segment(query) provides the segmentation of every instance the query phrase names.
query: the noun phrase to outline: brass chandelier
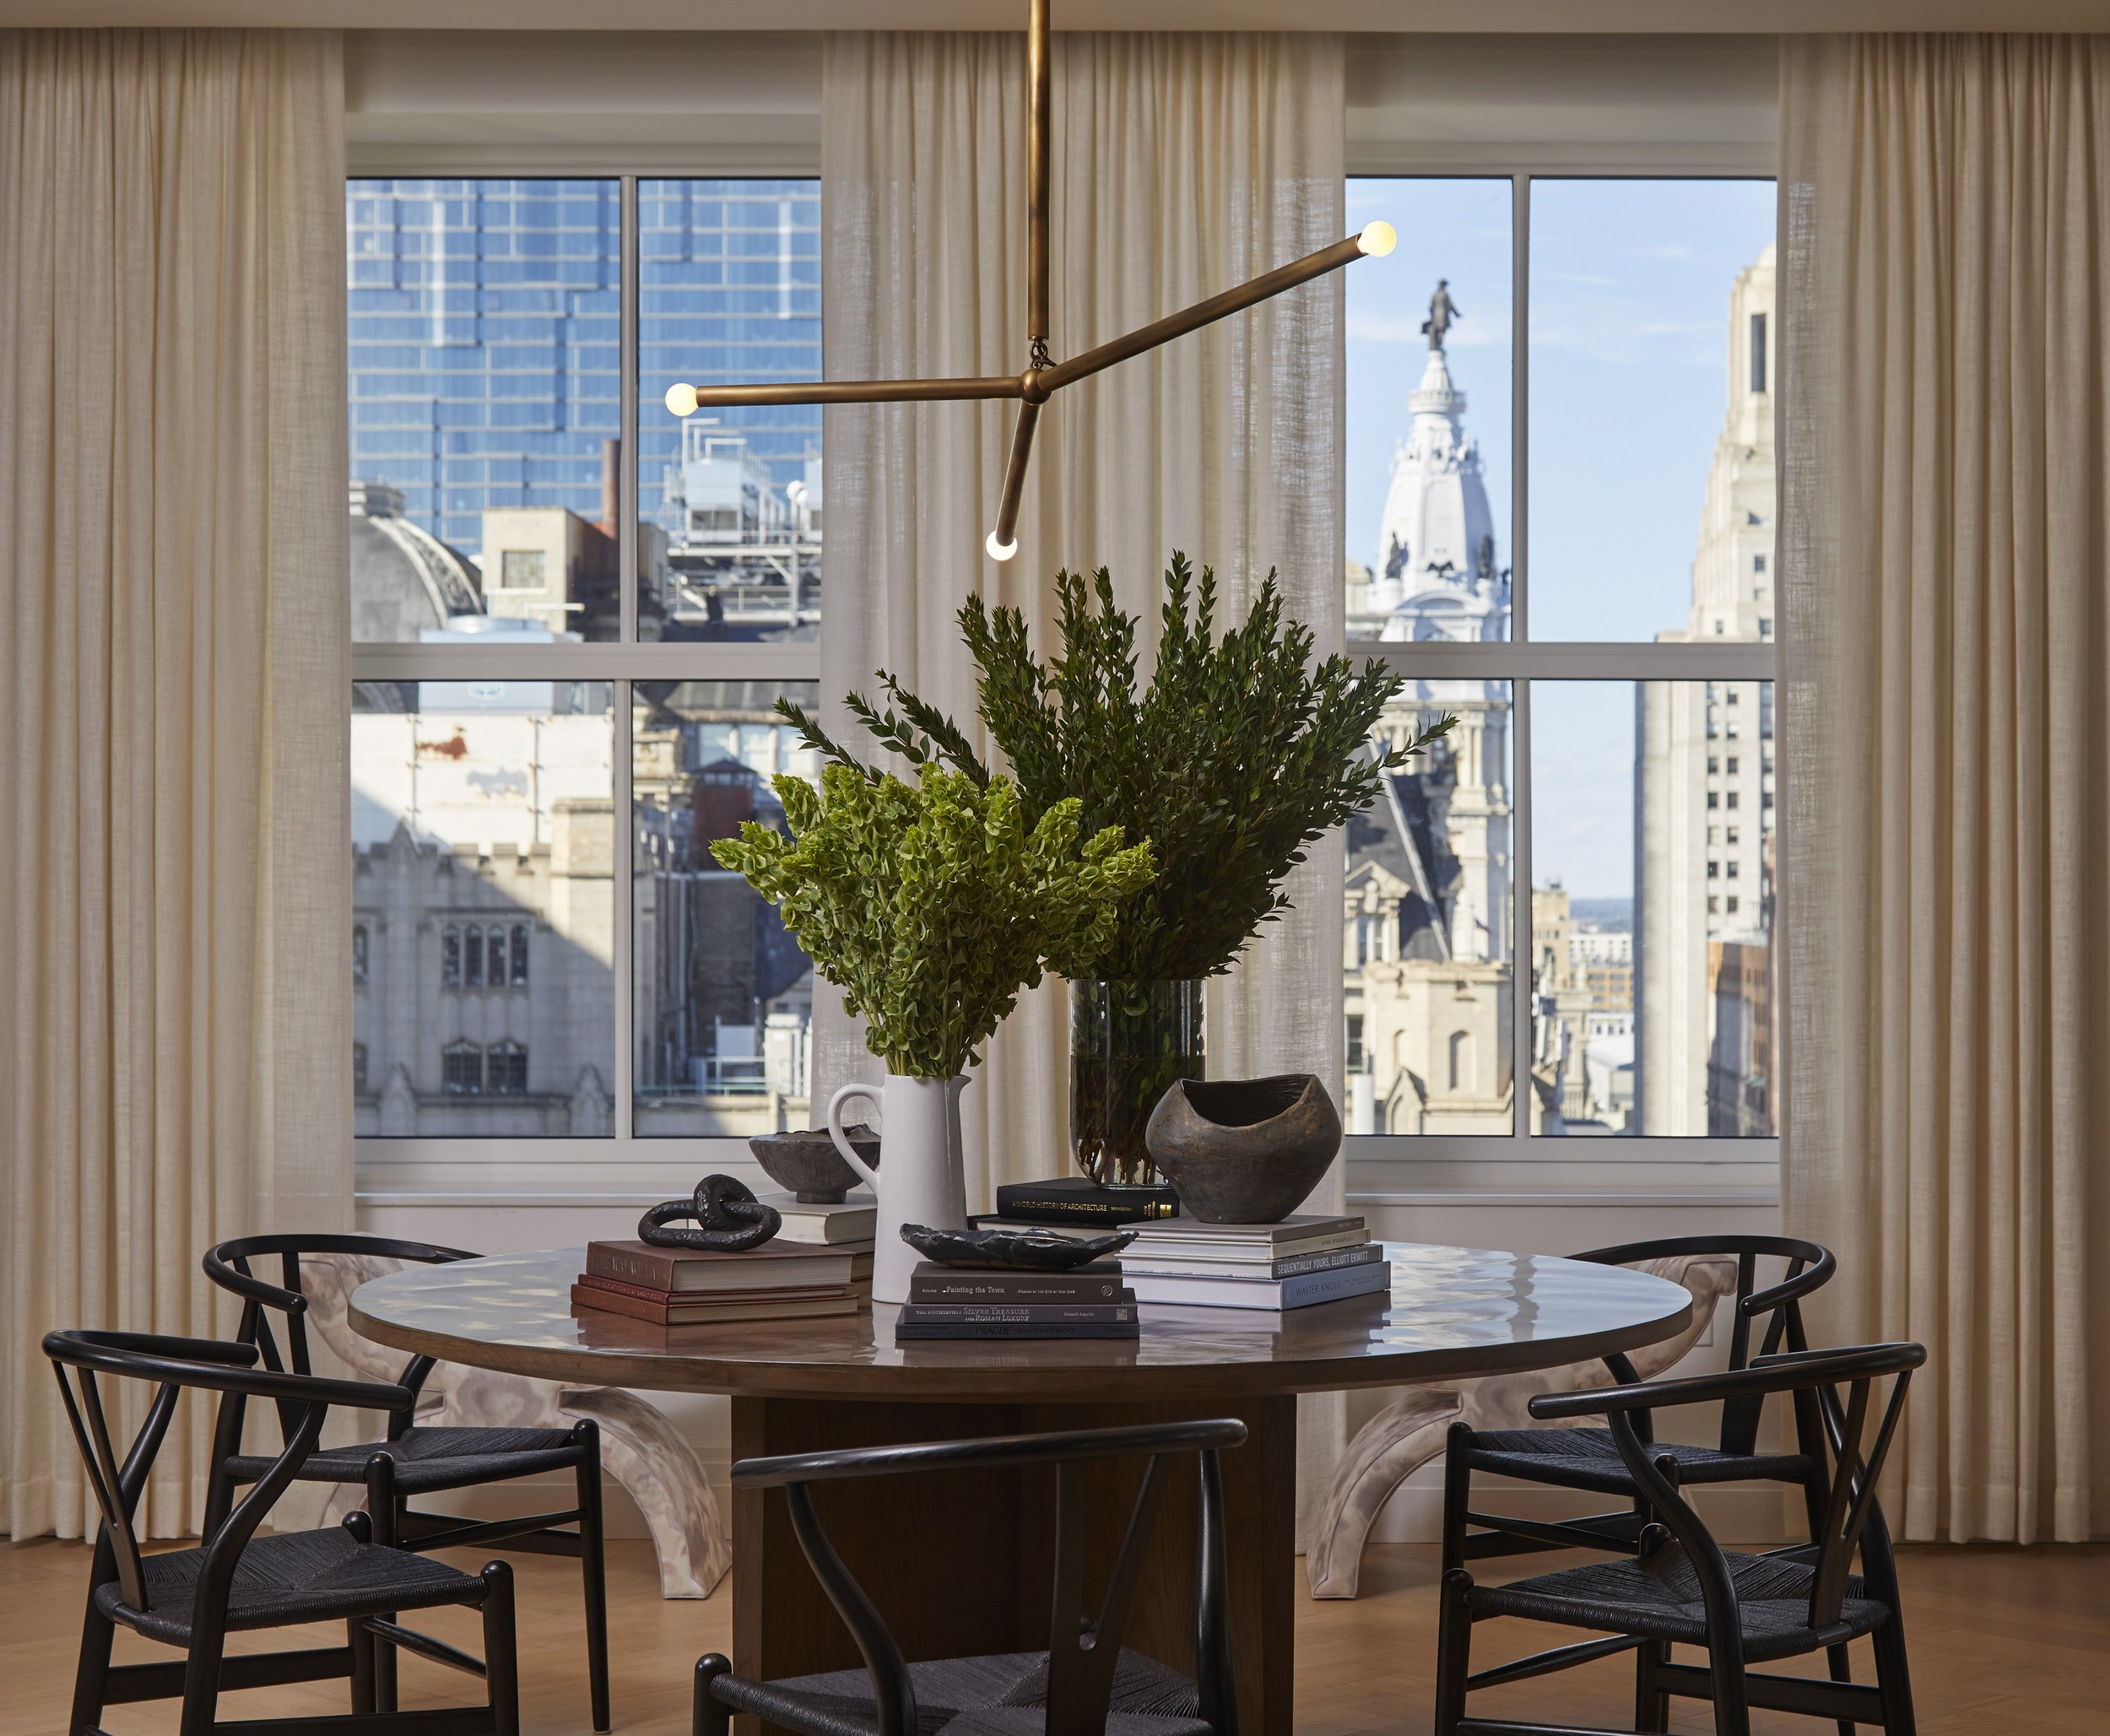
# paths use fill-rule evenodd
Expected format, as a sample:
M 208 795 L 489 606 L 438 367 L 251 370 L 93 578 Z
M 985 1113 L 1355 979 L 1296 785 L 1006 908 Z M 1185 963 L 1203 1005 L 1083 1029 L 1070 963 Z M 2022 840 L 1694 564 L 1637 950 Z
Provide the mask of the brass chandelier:
M 1025 479 L 1041 405 L 1058 390 L 1365 257 L 1383 257 L 1393 249 L 1397 235 L 1390 223 L 1374 221 L 1353 235 L 1063 361 L 1052 361 L 1049 349 L 1049 187 L 1052 127 L 1051 0 L 1029 0 L 1027 68 L 1029 125 L 1027 160 L 1029 357 L 1019 376 L 701 387 L 676 383 L 664 395 L 668 410 L 683 419 L 706 407 L 1018 399 L 1020 403 L 994 528 L 984 545 L 991 558 L 1002 562 L 1014 556 Z

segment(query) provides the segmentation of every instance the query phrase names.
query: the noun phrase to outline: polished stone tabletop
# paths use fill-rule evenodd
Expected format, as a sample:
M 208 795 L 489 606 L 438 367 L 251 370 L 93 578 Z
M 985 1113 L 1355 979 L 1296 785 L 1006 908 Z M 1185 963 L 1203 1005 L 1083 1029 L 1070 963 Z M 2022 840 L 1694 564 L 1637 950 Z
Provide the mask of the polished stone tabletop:
M 368 1282 L 352 1298 L 350 1323 L 374 1341 L 462 1364 L 582 1384 L 774 1397 L 831 1396 L 870 1399 L 1114 1402 L 1333 1390 L 1467 1377 L 1582 1361 L 1666 1339 L 1685 1326 L 1692 1302 L 1683 1287 L 1647 1274 L 1551 1257 L 1389 1242 L 1391 1290 L 1285 1312 L 1144 1305 L 1139 1340 L 893 1342 L 893 1307 L 851 1317 L 663 1328 L 614 1313 L 574 1308 L 569 1293 L 585 1262 L 582 1247 L 492 1256 L 440 1266 L 418 1266 Z

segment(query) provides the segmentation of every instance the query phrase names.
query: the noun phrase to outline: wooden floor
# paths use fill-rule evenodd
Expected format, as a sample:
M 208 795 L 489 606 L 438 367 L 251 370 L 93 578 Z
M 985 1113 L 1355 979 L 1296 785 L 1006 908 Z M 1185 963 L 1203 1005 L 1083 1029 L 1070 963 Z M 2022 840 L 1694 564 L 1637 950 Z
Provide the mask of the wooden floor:
M 2104 1736 L 2110 1732 L 2110 1547 L 2013 1549 L 1985 1546 L 1906 1551 L 1906 1609 L 1921 1732 L 1934 1736 Z M 1427 1731 L 1434 1622 L 1434 1550 L 1392 1545 L 1371 1549 L 1358 1601 L 1297 1603 L 1297 1732 L 1302 1736 Z M 47 1541 L 0 1548 L 0 1736 L 59 1736 L 65 1726 L 88 1560 L 84 1548 Z M 701 1651 L 729 1647 L 731 1604 L 726 1587 L 706 1603 L 661 1601 L 646 1544 L 614 1544 L 611 1568 L 615 1726 L 619 1736 L 684 1736 L 690 1668 Z M 586 1736 L 588 1728 L 575 1564 L 548 1558 L 519 1557 L 521 1651 L 527 1729 L 536 1736 Z M 1615 1725 L 1631 1713 L 1631 1674 L 1620 1659 L 1474 1697 L 1482 1715 Z M 245 1692 L 222 1702 L 230 1717 L 345 1710 L 342 1683 Z M 413 1658 L 403 1663 L 406 1705 L 459 1702 L 479 1692 L 470 1679 Z M 1479 1631 L 1476 1666 L 1534 1648 L 1523 1623 L 1496 1623 Z M 175 1730 L 171 1706 L 118 1707 L 106 1720 L 112 1736 Z M 419 1623 L 478 1650 L 475 1617 L 450 1609 L 420 1616 Z M 1755 1714 L 1756 1730 L 1824 1736 L 1831 1727 L 1778 1714 Z M 1674 1731 L 1710 1730 L 1704 1706 L 1674 1701 Z M 121 1633 L 117 1660 L 170 1654 Z M 239 1638 L 238 1649 L 276 1649 L 294 1631 Z

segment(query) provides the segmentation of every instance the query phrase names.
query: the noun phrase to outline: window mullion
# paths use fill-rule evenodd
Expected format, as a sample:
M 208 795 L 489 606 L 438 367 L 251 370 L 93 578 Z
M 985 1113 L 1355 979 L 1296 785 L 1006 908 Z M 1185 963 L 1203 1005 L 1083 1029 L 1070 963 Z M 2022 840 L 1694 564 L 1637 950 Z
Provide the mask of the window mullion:
M 614 760 L 612 780 L 613 1057 L 614 1128 L 619 1160 L 633 1135 L 635 1041 L 634 946 L 636 827 L 631 790 L 634 761 L 630 682 L 619 679 L 613 687 Z M 639 291 L 638 181 L 635 173 L 619 177 L 619 233 L 618 565 L 620 640 L 625 647 L 636 644 L 638 633 L 638 458 Z

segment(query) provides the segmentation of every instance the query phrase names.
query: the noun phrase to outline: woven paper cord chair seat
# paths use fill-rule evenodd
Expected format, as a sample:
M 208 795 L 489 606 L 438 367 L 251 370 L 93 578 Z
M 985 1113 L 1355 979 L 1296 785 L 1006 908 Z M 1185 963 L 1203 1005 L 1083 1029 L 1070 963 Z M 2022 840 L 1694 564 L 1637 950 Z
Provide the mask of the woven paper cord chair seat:
M 1598 1428 L 1475 1431 L 1468 1453 L 1472 1468 L 1545 1483 L 1610 1494 L 1631 1494 L 1634 1485 L 1608 1430 Z M 1800 1453 L 1737 1455 L 1702 1445 L 1665 1442 L 1651 1446 L 1651 1456 L 1669 1456 L 1678 1463 L 1680 1483 L 1690 1485 L 1764 1479 L 1799 1482 L 1810 1475 L 1810 1460 Z
M 1046 1653 L 1016 1653 L 911 1663 L 907 1666 L 917 1701 L 919 1736 L 1036 1736 L 1044 1727 L 1047 1671 Z M 869 1676 L 860 1668 L 757 1684 L 728 1676 L 714 1685 L 715 1697 L 736 1711 L 754 1712 L 811 1736 L 874 1736 L 878 1726 Z M 1117 1667 L 1106 1736 L 1211 1736 L 1210 1727 L 1198 1717 L 1198 1693 L 1193 1682 L 1166 1666 L 1124 1647 Z
M 252 1539 L 242 1552 L 230 1587 L 228 1626 L 230 1631 L 259 1629 L 449 1604 L 482 1602 L 481 1582 L 432 1558 L 359 1543 L 340 1527 Z M 94 1598 L 104 1615 L 152 1638 L 180 1647 L 188 1646 L 194 1595 L 205 1552 L 194 1548 L 145 1556 L 143 1564 L 150 1608 L 143 1613 L 124 1605 L 121 1586 L 114 1581 L 97 1587 Z
M 412 1428 L 397 1440 L 316 1449 L 297 1473 L 299 1480 L 338 1484 L 363 1482 L 368 1460 L 385 1451 L 396 1460 L 395 1485 L 403 1496 L 570 1468 L 577 1463 L 580 1448 L 569 1430 L 517 1428 Z M 237 1480 L 255 1481 L 273 1464 L 273 1457 L 241 1456 L 230 1460 Z
M 1569 1625 L 1702 1646 L 1707 1642 L 1705 1611 L 1697 1580 L 1681 1549 L 1673 1544 L 1645 1562 L 1630 1559 L 1591 1563 L 1499 1586 L 1474 1586 L 1467 1599 L 1475 1614 L 1509 1614 Z M 1820 1633 L 1808 1626 L 1810 1567 L 1780 1558 L 1723 1553 L 1737 1595 L 1745 1658 L 1753 1662 L 1806 1653 L 1848 1637 L 1869 1633 L 1888 1619 L 1885 1607 L 1864 1598 L 1859 1578 L 1848 1578 L 1839 1622 Z

